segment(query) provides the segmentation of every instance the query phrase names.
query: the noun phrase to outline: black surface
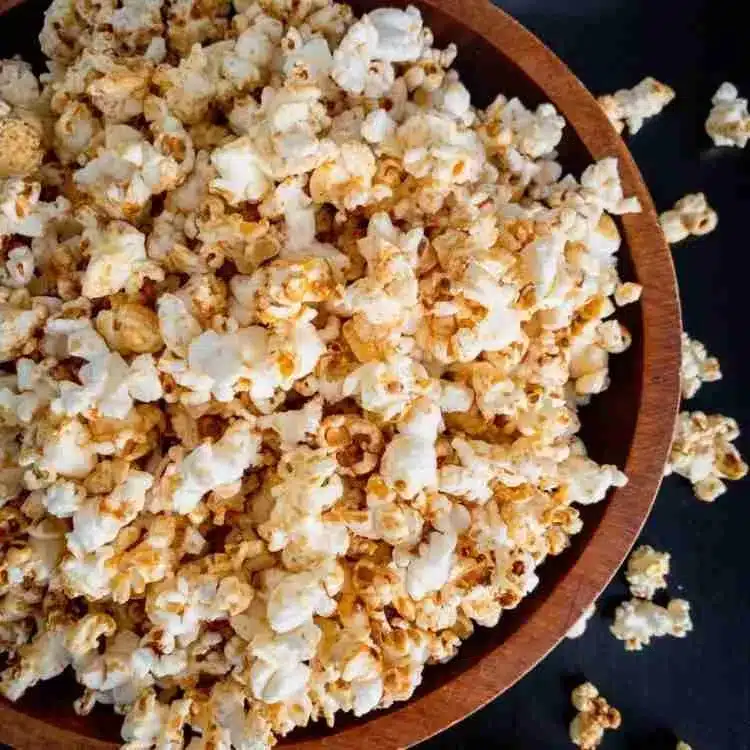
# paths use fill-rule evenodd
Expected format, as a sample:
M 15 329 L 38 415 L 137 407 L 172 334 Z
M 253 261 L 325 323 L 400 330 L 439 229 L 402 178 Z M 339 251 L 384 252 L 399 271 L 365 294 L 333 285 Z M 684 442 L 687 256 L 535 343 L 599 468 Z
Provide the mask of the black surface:
M 674 750 L 677 736 L 691 743 L 695 750 L 747 750 L 750 746 L 750 523 L 747 480 L 736 484 L 712 506 L 695 500 L 686 481 L 668 477 L 641 541 L 672 552 L 669 595 L 686 597 L 692 604 L 695 629 L 685 640 L 662 638 L 640 653 L 627 653 L 608 631 L 612 609 L 627 593 L 620 577 L 609 587 L 584 637 L 564 643 L 515 687 L 474 716 L 423 745 L 419 750 L 541 750 L 571 747 L 566 728 L 572 716 L 568 693 L 582 677 L 592 680 L 623 714 L 623 728 L 606 736 L 603 750 Z M 704 191 L 721 218 L 715 234 L 679 246 L 675 251 L 686 329 L 721 359 L 724 381 L 706 385 L 686 407 L 730 414 L 750 430 L 750 402 L 743 387 L 750 379 L 750 358 L 746 355 L 750 277 L 745 273 L 750 244 L 750 150 L 713 149 L 703 128 L 712 95 L 723 79 L 732 81 L 750 98 L 749 26 L 741 21 L 746 0 L 504 0 L 498 3 L 548 43 L 594 93 L 610 93 L 651 75 L 674 86 L 678 98 L 628 142 L 661 211 L 687 192 Z M 744 455 L 750 455 L 750 432 L 738 440 Z M 8 39 L 0 39 L 0 53 L 7 52 Z

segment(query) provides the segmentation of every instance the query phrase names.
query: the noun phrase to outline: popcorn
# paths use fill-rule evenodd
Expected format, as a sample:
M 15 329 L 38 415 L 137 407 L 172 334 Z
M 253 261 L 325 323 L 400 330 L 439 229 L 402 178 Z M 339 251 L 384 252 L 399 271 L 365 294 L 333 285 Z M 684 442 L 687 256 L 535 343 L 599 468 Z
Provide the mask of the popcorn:
M 599 746 L 607 729 L 618 729 L 621 724 L 621 716 L 618 710 L 610 706 L 604 698 L 600 696 L 598 689 L 592 683 L 588 682 L 580 685 L 572 691 L 571 700 L 574 707 L 578 712 L 570 725 L 570 738 L 573 743 L 584 750 L 593 750 Z
M 712 502 L 727 490 L 723 479 L 735 480 L 740 479 L 747 474 L 747 465 L 731 442 L 739 436 L 739 428 L 733 419 L 719 415 L 707 415 L 702 412 L 681 412 L 677 419 L 671 451 L 665 470 L 665 475 L 676 473 L 690 481 L 697 497 L 706 502 Z
M 706 131 L 711 138 L 715 146 L 735 146 L 743 149 L 750 138 L 750 117 L 747 100 L 739 97 L 739 93 L 736 87 L 728 82 L 723 82 L 712 99 L 712 107 L 705 124 Z
M 626 282 L 619 285 L 615 291 L 614 299 L 618 306 L 624 306 L 638 301 L 639 300 L 643 290 L 642 286 L 633 282 Z
M 626 578 L 629 584 L 631 594 L 635 597 L 651 600 L 657 590 L 666 587 L 666 576 L 669 572 L 669 565 L 670 557 L 669 553 L 658 552 L 648 545 L 640 545 L 630 556 L 627 563 Z
M 82 294 L 90 299 L 110 295 L 126 287 L 131 276 L 136 273 L 146 260 L 145 243 L 145 236 L 124 222 L 112 222 L 105 232 L 87 230 L 83 239 L 90 250 L 90 259 L 82 280 Z
M 640 285 L 619 280 L 616 255 L 622 240 L 611 215 L 640 210 L 624 193 L 615 159 L 604 159 L 574 179 L 556 160 L 565 122 L 550 103 L 531 109 L 501 95 L 483 112 L 451 67 L 457 48 L 436 49 L 417 9 L 379 8 L 357 20 L 348 6 L 323 0 L 237 0 L 126 0 L 93 4 L 53 0 L 40 39 L 52 62 L 40 85 L 27 64 L 0 61 L 0 137 L 18 144 L 0 159 L 0 506 L 0 646 L 7 662 L 0 688 L 10 698 L 69 667 L 84 690 L 73 707 L 82 716 L 102 702 L 124 716 L 123 737 L 128 750 L 181 747 L 189 727 L 191 750 L 270 747 L 298 726 L 345 711 L 358 716 L 412 696 L 428 663 L 446 663 L 477 625 L 492 627 L 536 588 L 546 556 L 560 554 L 583 525 L 578 506 L 598 502 L 627 480 L 617 468 L 590 460 L 580 439 L 577 408 L 609 385 L 609 357 L 627 349 L 632 336 L 612 315 L 641 294 Z M 730 472 L 719 457 L 726 430 L 711 436 L 710 479 Z M 656 585 L 646 558 L 632 571 L 640 592 Z M 673 605 L 670 629 L 685 632 L 688 612 Z M 706 359 L 692 346 L 693 368 L 704 374 Z
M 714 382 L 720 380 L 722 376 L 718 359 L 714 357 L 709 357 L 706 348 L 701 342 L 690 338 L 683 330 L 682 337 L 681 379 L 683 399 L 688 399 L 694 396 L 704 382 Z
M 3 114 L 0 109 L 0 179 L 10 177 L 22 177 L 32 174 L 40 165 L 44 156 L 41 128 L 33 121 L 10 114 Z
M 241 478 L 244 471 L 257 462 L 260 439 L 246 422 L 238 421 L 227 429 L 223 436 L 214 444 L 204 443 L 186 456 L 174 470 L 174 480 L 171 492 L 171 507 L 175 512 L 185 514 L 190 513 L 206 493 L 223 485 L 231 484 Z
M 598 102 L 618 133 L 622 133 L 626 123 L 632 135 L 637 133 L 646 119 L 657 115 L 675 98 L 675 92 L 668 86 L 648 76 L 631 89 L 618 90 L 614 95 L 600 96 Z
M 663 212 L 659 218 L 662 229 L 668 242 L 674 244 L 681 241 L 690 236 L 701 236 L 709 233 L 715 229 L 718 223 L 718 214 L 709 206 L 703 193 L 687 194 L 676 202 L 673 209 Z
M 566 638 L 573 639 L 579 638 L 585 633 L 588 622 L 595 613 L 596 611 L 596 604 L 592 602 L 583 612 L 579 618 L 569 629 L 566 634 Z
M 613 635 L 619 640 L 624 641 L 625 649 L 629 651 L 640 651 L 645 646 L 649 645 L 652 637 L 661 637 L 667 635 L 683 638 L 692 630 L 692 623 L 689 612 L 690 605 L 687 601 L 680 599 L 672 599 L 665 608 L 645 599 L 631 599 L 620 604 L 615 611 L 615 620 L 610 629 Z
M 27 237 L 41 237 L 46 226 L 55 219 L 67 215 L 70 204 L 64 197 L 58 196 L 53 203 L 40 202 L 41 184 L 17 177 L 5 179 L 0 178 L 0 237 L 17 234 Z
M 96 550 L 114 539 L 121 528 L 131 522 L 145 507 L 146 493 L 153 483 L 153 478 L 148 472 L 130 472 L 126 480 L 109 495 L 104 498 L 89 498 L 80 502 L 72 516 L 73 530 L 68 536 L 68 548 L 76 555 Z
M 141 136 L 140 132 L 129 126 L 112 124 L 105 128 L 103 146 L 99 147 L 97 156 L 74 174 L 74 180 L 81 190 L 90 195 L 93 201 L 112 218 L 133 221 L 137 219 L 152 196 L 177 187 L 185 178 L 181 166 L 171 154 L 163 154 L 148 141 Z

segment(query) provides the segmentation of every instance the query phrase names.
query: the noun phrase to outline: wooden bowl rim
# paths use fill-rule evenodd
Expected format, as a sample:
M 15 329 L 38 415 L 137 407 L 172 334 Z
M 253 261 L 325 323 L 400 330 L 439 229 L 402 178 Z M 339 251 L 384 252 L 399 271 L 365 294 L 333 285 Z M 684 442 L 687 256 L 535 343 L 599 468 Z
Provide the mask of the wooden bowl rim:
M 681 320 L 676 280 L 670 251 L 661 232 L 649 192 L 629 151 L 586 88 L 558 57 L 529 31 L 489 0 L 417 0 L 416 4 L 432 8 L 486 40 L 540 90 L 546 100 L 553 103 L 594 160 L 616 156 L 625 194 L 639 198 L 643 212 L 620 217 L 638 281 L 645 287 L 640 306 L 643 330 L 643 345 L 641 397 L 633 438 L 624 470 L 630 479 L 627 485 L 611 493 L 603 516 L 577 560 L 563 573 L 554 588 L 530 618 L 468 668 L 442 684 L 386 713 L 376 712 L 329 735 L 284 742 L 284 746 L 314 750 L 353 750 L 367 744 L 383 748 L 404 748 L 423 741 L 470 715 L 513 685 L 555 647 L 578 617 L 599 595 L 621 565 L 646 520 L 662 478 L 679 401 L 679 376 Z M 0 734 L 15 748 L 39 748 L 42 741 L 48 750 L 110 750 L 117 745 L 53 726 L 22 712 L 3 698 L 0 702 Z M 0 0 L 0 15 L 25 0 Z

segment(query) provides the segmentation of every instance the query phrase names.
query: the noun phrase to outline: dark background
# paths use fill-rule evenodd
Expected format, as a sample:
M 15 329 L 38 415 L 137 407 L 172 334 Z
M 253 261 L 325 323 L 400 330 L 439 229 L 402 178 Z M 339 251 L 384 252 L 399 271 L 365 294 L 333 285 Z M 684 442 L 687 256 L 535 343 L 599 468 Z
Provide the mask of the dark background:
M 725 379 L 705 386 L 686 407 L 731 415 L 749 430 L 737 441 L 745 456 L 750 456 L 750 401 L 743 388 L 750 380 L 750 358 L 747 354 L 750 293 L 750 262 L 750 149 L 713 149 L 703 126 L 714 91 L 724 79 L 735 83 L 743 96 L 750 97 L 750 42 L 742 11 L 748 0 L 500 0 L 499 4 L 545 41 L 595 94 L 611 93 L 650 75 L 673 86 L 678 96 L 660 116 L 650 121 L 628 142 L 661 212 L 687 192 L 703 191 L 720 215 L 719 227 L 712 235 L 679 245 L 674 251 L 687 331 L 720 359 Z M 684 479 L 667 478 L 640 541 L 673 553 L 668 595 L 686 597 L 691 603 L 695 630 L 685 639 L 661 638 L 641 652 L 626 652 L 608 631 L 614 606 L 626 596 L 626 586 L 619 576 L 600 599 L 599 610 L 581 639 L 564 641 L 542 664 L 492 704 L 436 738 L 421 745 L 420 750 L 541 750 L 571 747 L 566 730 L 573 714 L 568 694 L 585 676 L 623 713 L 623 729 L 606 735 L 603 747 L 609 750 L 673 750 L 679 737 L 698 750 L 750 750 L 750 512 L 747 497 L 750 479 L 736 484 L 713 505 L 697 501 Z M 31 46 L 0 36 L 0 56 Z

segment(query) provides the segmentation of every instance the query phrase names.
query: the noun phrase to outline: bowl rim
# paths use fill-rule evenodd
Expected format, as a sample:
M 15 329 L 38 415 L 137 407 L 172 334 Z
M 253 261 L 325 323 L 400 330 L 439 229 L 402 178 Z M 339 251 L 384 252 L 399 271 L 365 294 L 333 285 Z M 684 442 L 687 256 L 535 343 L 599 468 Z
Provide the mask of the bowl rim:
M 431 8 L 478 35 L 518 68 L 559 111 L 593 160 L 616 156 L 625 195 L 638 197 L 643 212 L 620 217 L 637 278 L 644 287 L 640 308 L 643 333 L 643 350 L 640 401 L 632 440 L 624 469 L 630 481 L 610 494 L 602 517 L 577 559 L 564 571 L 550 593 L 529 618 L 467 668 L 426 693 L 396 705 L 396 710 L 368 715 L 366 722 L 355 722 L 326 736 L 296 739 L 293 733 L 283 745 L 308 750 L 360 750 L 363 740 L 383 748 L 404 748 L 428 739 L 477 711 L 517 682 L 561 641 L 566 632 L 609 583 L 629 552 L 647 518 L 661 482 L 679 402 L 679 376 L 681 317 L 674 266 L 648 190 L 626 146 L 584 85 L 548 47 L 510 15 L 487 0 L 416 0 L 417 5 Z M 62 729 L 23 713 L 5 699 L 0 699 L 0 735 L 15 748 L 38 748 L 42 742 L 50 750 L 70 749 L 111 750 L 113 743 Z M 25 0 L 0 0 L 1 15 Z

